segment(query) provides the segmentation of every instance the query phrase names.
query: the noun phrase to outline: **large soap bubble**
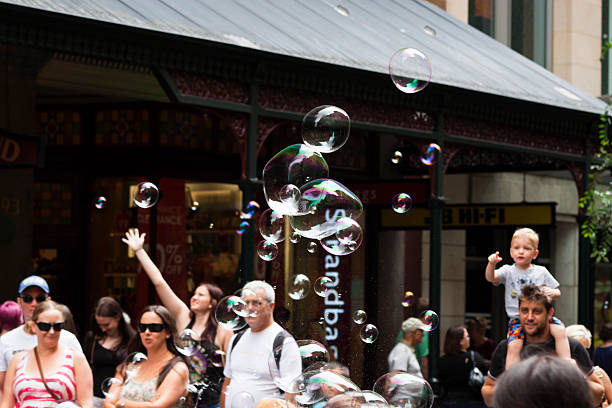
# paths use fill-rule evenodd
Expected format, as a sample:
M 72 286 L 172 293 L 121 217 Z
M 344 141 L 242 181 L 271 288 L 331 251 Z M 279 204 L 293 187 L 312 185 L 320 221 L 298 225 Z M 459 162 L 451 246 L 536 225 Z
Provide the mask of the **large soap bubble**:
M 424 379 L 420 377 L 400 371 L 394 371 L 383 375 L 377 379 L 373 387 L 373 391 L 383 396 L 388 402 L 390 406 L 401 408 L 409 407 L 428 408 L 432 407 L 434 396 L 432 390 L 428 382 Z
M 319 240 L 335 234 L 338 230 L 337 220 L 346 217 L 356 220 L 361 214 L 363 210 L 363 205 L 357 196 L 346 187 L 337 181 L 329 179 L 318 179 L 305 184 L 300 188 L 301 194 L 298 204 L 299 215 L 290 216 L 290 221 L 294 231 L 304 237 Z
M 428 58 L 420 51 L 413 48 L 403 48 L 394 53 L 389 62 L 389 72 L 392 80 L 396 87 L 401 91 L 409 94 L 418 92 L 425 88 L 429 83 L 432 73 L 431 65 Z
M 297 372 L 294 371 L 287 372 L 285 369 L 281 374 L 280 367 L 280 359 L 282 356 L 283 364 L 287 364 L 287 367 L 300 367 L 300 373 L 301 371 L 301 359 L 298 346 L 296 340 L 292 338 L 288 338 L 283 341 L 283 343 L 272 350 L 268 357 L 268 367 L 272 380 L 277 387 L 286 392 L 292 393 L 292 383 Z
M 215 310 L 215 314 L 214 316 L 219 325 L 229 330 L 238 330 L 247 324 L 243 317 L 236 312 L 243 314 L 240 312 L 243 308 L 244 301 L 239 296 L 225 296 L 218 304 Z
M 287 186 L 292 186 L 300 187 L 306 183 L 316 179 L 325 178 L 329 176 L 329 169 L 327 164 L 322 155 L 309 146 L 302 144 L 295 144 L 283 149 L 268 161 L 263 171 L 264 195 L 269 207 L 280 214 L 291 215 L 297 213 L 296 205 L 295 201 L 287 199 Z
M 274 243 L 278 243 L 284 241 L 284 225 L 285 227 L 284 216 L 280 213 L 271 209 L 271 208 L 264 211 L 261 215 L 258 224 L 260 233 L 267 242 Z
M 345 144 L 348 139 L 350 130 L 350 120 L 348 114 L 343 110 L 335 106 L 325 105 L 314 108 L 304 116 L 302 123 L 302 137 L 305 144 L 317 151 L 323 153 L 330 153 L 339 149 Z
M 328 369 L 322 368 L 317 370 L 307 371 L 302 374 L 293 380 L 287 392 L 297 394 L 295 398 L 298 403 L 302 405 L 311 405 L 323 400 L 328 400 L 337 395 L 353 391 L 360 392 L 359 387 L 349 379 Z
M 297 342 L 302 362 L 302 367 L 304 371 L 308 371 L 313 365 L 318 365 L 323 366 L 330 361 L 330 355 L 326 347 L 322 344 L 314 340 L 305 339 L 307 340 L 298 340 Z

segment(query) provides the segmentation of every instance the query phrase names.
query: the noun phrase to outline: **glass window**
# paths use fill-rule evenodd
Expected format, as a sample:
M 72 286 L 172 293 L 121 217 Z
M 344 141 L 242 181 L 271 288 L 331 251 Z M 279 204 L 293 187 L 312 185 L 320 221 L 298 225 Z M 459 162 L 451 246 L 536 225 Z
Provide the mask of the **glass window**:
M 547 2 L 540 0 L 513 0 L 511 12 L 511 48 L 528 58 L 543 66 L 547 66 Z
M 494 35 L 493 13 L 494 1 L 492 0 L 470 0 L 469 2 L 468 21 L 470 25 L 490 36 Z
M 606 95 L 610 94 L 610 84 L 612 84 L 612 73 L 610 69 L 610 59 L 609 55 L 610 51 L 606 49 L 612 41 L 611 37 L 612 31 L 610 25 L 612 20 L 611 16 L 612 8 L 610 6 L 608 1 L 603 1 L 602 4 L 603 9 L 602 12 L 602 41 L 604 48 L 602 55 L 602 95 Z

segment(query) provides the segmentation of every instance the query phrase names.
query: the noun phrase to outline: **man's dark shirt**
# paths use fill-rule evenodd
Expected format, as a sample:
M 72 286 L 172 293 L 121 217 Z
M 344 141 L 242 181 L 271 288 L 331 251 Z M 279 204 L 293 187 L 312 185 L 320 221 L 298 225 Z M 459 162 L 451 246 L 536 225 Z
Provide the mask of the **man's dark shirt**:
M 588 353 L 581 343 L 569 337 L 569 341 L 571 357 L 575 360 L 579 368 L 588 376 L 592 373 L 593 367 Z M 505 371 L 506 358 L 507 352 L 507 340 L 502 340 L 497 346 L 492 357 L 488 374 L 493 380 L 497 380 L 501 374 Z M 537 355 L 548 354 L 555 354 L 555 342 L 552 336 L 550 341 L 543 343 L 537 343 L 531 344 L 525 341 L 524 342 L 521 355 L 521 359 L 525 359 L 523 351 L 531 349 L 532 353 Z M 540 349 L 534 352 L 535 348 Z

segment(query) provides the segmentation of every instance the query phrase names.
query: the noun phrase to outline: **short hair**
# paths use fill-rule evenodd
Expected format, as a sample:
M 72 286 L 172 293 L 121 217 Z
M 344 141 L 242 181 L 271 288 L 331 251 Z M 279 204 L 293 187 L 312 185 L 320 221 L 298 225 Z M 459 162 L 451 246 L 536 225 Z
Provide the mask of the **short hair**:
M 444 354 L 449 355 L 457 354 L 461 353 L 461 348 L 460 343 L 464 336 L 465 327 L 461 325 L 456 325 L 449 328 L 446 333 L 444 345 Z
M 58 308 L 62 313 L 64 321 L 64 329 L 72 333 L 76 336 L 78 337 L 78 333 L 71 310 L 66 305 L 58 303 Z
M 523 301 L 530 301 L 540 303 L 545 307 L 547 312 L 551 310 L 552 306 L 551 299 L 546 295 L 542 291 L 538 286 L 534 285 L 525 285 L 520 288 L 521 292 L 518 298 L 519 308 Z
M 275 293 L 273 287 L 268 283 L 262 280 L 255 280 L 249 282 L 245 284 L 242 290 L 242 294 L 244 295 L 244 291 L 247 290 L 255 291 L 259 290 L 263 290 L 265 298 L 267 302 L 271 303 L 275 302 Z
M 515 239 L 520 238 L 526 238 L 531 242 L 535 249 L 537 249 L 539 244 L 539 236 L 533 229 L 529 228 L 518 228 L 514 233 L 511 240 L 511 245 Z
M 573 338 L 577 340 L 581 339 L 585 339 L 588 344 L 586 348 L 590 348 L 592 341 L 592 334 L 584 325 L 577 324 L 571 325 L 566 327 L 566 335 L 571 338 Z
M 22 314 L 21 308 L 17 302 L 10 300 L 8 300 L 0 305 L 0 328 L 3 330 L 11 330 L 19 326 L 23 323 Z
M 342 376 L 349 378 L 350 378 L 350 373 L 349 368 L 345 365 L 337 361 L 331 361 L 327 363 L 322 367 L 323 370 L 334 371 L 340 371 Z
M 600 328 L 599 332 L 599 336 L 601 340 L 605 342 L 611 340 L 612 340 L 612 323 L 606 323 Z
M 591 392 L 583 373 L 573 364 L 559 357 L 548 355 L 531 357 L 518 363 L 505 372 L 497 381 L 494 394 L 494 407 L 499 408 L 557 408 L 561 407 L 586 408 L 591 407 Z

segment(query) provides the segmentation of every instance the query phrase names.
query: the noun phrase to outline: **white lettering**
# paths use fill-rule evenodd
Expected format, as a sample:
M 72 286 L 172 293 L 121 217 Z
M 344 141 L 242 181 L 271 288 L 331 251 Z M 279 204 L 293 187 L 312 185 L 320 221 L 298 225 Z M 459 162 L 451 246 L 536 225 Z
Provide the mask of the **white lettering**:
M 334 358 L 334 360 L 337 360 L 338 358 L 338 350 L 337 346 L 333 345 L 332 345 L 328 348 L 332 351 Z
M 324 259 L 325 261 L 325 269 L 329 269 L 337 267 L 339 265 L 339 261 L 340 261 L 338 256 L 326 255 Z
M 326 327 L 325 330 L 326 334 L 325 338 L 329 341 L 336 340 L 338 337 L 338 332 L 337 328 L 332 328 Z
M 339 309 L 335 308 L 333 309 L 325 309 L 324 315 L 326 323 L 331 326 L 336 324 L 338 322 L 340 314 L 344 313 L 344 309 Z

